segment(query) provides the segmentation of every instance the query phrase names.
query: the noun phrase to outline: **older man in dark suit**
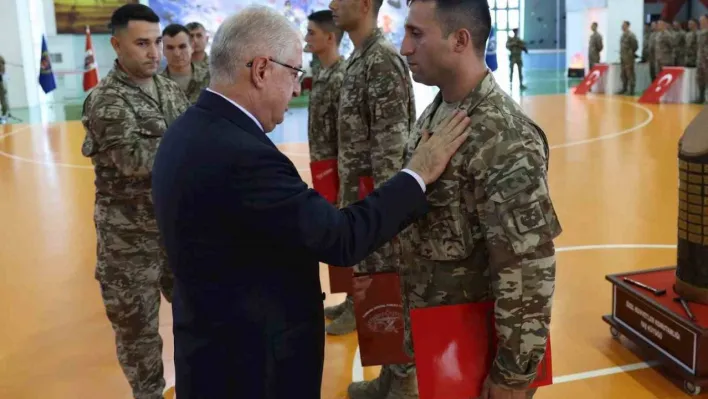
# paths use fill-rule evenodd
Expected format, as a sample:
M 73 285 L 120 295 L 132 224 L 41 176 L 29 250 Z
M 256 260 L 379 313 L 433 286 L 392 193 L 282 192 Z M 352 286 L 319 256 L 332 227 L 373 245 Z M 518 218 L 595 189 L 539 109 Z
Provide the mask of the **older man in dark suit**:
M 175 345 L 176 389 L 180 399 L 265 398 L 319 398 L 324 354 L 324 321 L 318 262 L 347 266 L 357 263 L 426 212 L 425 187 L 437 179 L 467 134 L 468 119 L 463 113 L 444 121 L 433 135 L 424 137 L 415 155 L 406 168 L 360 202 L 339 211 L 303 182 L 293 164 L 265 135 L 283 120 L 290 97 L 299 94 L 302 56 L 301 36 L 281 14 L 267 8 L 250 8 L 226 20 L 215 35 L 210 56 L 211 84 L 194 105 L 168 129 L 158 151 L 153 168 L 153 191 L 157 220 L 176 280 L 173 303 Z

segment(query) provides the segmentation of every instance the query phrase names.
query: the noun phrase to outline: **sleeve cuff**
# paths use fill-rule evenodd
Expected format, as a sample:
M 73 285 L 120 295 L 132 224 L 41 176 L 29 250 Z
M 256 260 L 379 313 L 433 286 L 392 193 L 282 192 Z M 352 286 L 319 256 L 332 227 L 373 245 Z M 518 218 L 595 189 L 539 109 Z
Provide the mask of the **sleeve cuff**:
M 414 177 L 420 186 L 424 194 L 426 191 L 426 186 L 422 178 L 415 172 L 409 169 L 403 169 L 402 171 Z

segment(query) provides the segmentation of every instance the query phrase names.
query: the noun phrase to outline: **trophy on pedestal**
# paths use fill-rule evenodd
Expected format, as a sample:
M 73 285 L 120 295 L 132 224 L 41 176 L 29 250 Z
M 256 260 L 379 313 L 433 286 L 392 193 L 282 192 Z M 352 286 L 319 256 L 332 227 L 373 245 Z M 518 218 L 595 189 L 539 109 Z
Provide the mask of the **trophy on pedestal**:
M 675 292 L 687 301 L 708 304 L 708 106 L 702 110 L 686 129 L 679 142 L 678 162 L 679 166 L 679 193 L 678 236 L 676 279 L 674 287 Z

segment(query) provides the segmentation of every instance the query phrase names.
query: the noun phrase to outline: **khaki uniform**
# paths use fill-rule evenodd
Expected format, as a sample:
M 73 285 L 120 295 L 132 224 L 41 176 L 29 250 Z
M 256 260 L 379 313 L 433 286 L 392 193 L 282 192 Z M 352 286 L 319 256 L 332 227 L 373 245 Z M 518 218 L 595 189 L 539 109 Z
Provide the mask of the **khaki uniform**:
M 603 49 L 603 42 L 602 35 L 595 31 L 590 37 L 588 58 L 589 62 L 589 70 L 591 70 L 594 65 L 600 62 L 600 53 Z
M 91 159 L 95 169 L 96 192 L 94 218 L 97 237 L 97 261 L 95 276 L 99 282 L 107 315 L 115 332 L 118 359 L 132 388 L 134 397 L 140 399 L 161 399 L 164 387 L 162 356 L 162 342 L 159 332 L 159 310 L 162 293 L 170 302 L 172 297 L 173 277 L 166 263 L 166 256 L 160 244 L 151 195 L 151 172 L 155 154 L 161 138 L 167 127 L 189 106 L 186 97 L 175 83 L 157 74 L 148 85 L 140 86 L 132 82 L 116 61 L 112 70 L 87 97 L 84 103 L 82 120 L 86 133 L 81 153 Z
M 209 69 L 202 64 L 192 62 L 192 72 L 190 76 L 183 79 L 181 76 L 172 76 L 169 71 L 169 67 L 166 67 L 161 73 L 161 75 L 174 81 L 175 81 L 185 94 L 189 102 L 192 104 L 196 103 L 200 95 L 201 91 L 209 86 L 210 78 Z
M 4 76 L 6 72 L 5 62 L 4 58 L 0 55 L 0 117 L 6 116 L 9 112 L 9 105 L 7 95 L 7 91 L 5 83 Z
M 500 340 L 491 371 L 492 380 L 507 387 L 524 388 L 536 377 L 535 372 L 545 353 L 555 284 L 556 264 L 553 241 L 562 231 L 550 197 L 547 179 L 549 150 L 544 133 L 497 84 L 490 72 L 479 85 L 460 103 L 446 104 L 440 93 L 418 120 L 407 147 L 406 159 L 410 159 L 421 137 L 421 130 L 432 128 L 457 108 L 465 110 L 471 119 L 469 130 L 473 132 L 453 157 L 440 178 L 428 187 L 427 196 L 429 212 L 399 235 L 404 251 L 405 266 L 402 272 L 405 316 L 406 351 L 413 356 L 415 343 L 412 338 L 409 317 L 409 309 L 495 300 L 496 330 Z
M 674 66 L 685 66 L 686 50 L 686 40 L 685 31 L 678 29 L 671 31 L 672 35 L 674 55 Z
M 523 68 L 522 51 L 526 51 L 526 46 L 525 42 L 521 39 L 517 37 L 511 37 L 507 39 L 506 47 L 509 51 L 510 73 L 510 82 L 514 81 L 513 80 L 513 76 L 514 66 L 516 65 L 518 70 L 519 80 L 521 86 L 523 86 Z
M 690 31 L 685 33 L 685 66 L 690 67 L 696 67 L 697 58 L 697 54 L 698 48 L 697 49 L 699 31 Z
M 708 81 L 708 29 L 702 29 L 698 35 L 697 44 L 698 51 L 697 52 L 697 81 L 699 89 L 699 102 L 704 103 L 705 99 L 706 84 Z
M 623 87 L 622 92 L 623 93 L 627 91 L 627 86 L 629 85 L 630 94 L 633 94 L 636 80 L 635 73 L 635 53 L 638 48 L 638 43 L 636 37 L 633 32 L 627 31 L 621 36 L 620 45 L 621 78 Z
M 656 32 L 655 46 L 656 68 L 657 75 L 659 74 L 664 66 L 673 66 L 675 61 L 674 56 L 672 34 L 669 30 Z
M 339 99 L 346 66 L 346 60 L 340 59 L 334 64 L 327 68 L 319 68 L 313 79 L 312 90 L 309 97 L 308 114 L 308 142 L 311 162 L 337 158 L 338 137 Z

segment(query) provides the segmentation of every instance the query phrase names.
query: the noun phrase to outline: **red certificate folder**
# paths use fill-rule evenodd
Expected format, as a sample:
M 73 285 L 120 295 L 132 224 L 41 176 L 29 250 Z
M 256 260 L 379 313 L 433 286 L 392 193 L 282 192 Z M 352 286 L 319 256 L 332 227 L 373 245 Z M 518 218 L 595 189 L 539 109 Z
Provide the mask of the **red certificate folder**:
M 480 397 L 483 383 L 491 368 L 496 351 L 497 338 L 494 326 L 494 302 L 483 302 L 414 309 L 410 311 L 415 353 L 415 358 L 420 399 L 464 399 Z M 547 342 L 546 354 L 539 366 L 537 377 L 529 388 L 552 385 L 552 367 L 550 337 Z
M 310 167 L 312 178 L 313 188 L 328 201 L 333 204 L 335 204 L 337 200 L 339 187 L 339 182 L 337 164 L 337 159 L 326 159 L 328 160 L 315 161 L 310 163 Z
M 353 268 L 337 267 L 329 265 L 328 267 L 330 288 L 330 293 L 343 293 L 352 294 L 352 286 Z M 362 177 L 359 179 L 358 196 L 359 200 L 365 198 L 369 193 L 373 191 L 373 179 L 370 177 Z M 314 173 L 313 171 L 313 183 L 314 181 Z M 336 162 L 335 164 L 335 171 L 336 169 Z
M 399 277 L 397 272 L 383 272 L 370 274 L 354 275 L 353 284 L 354 309 L 356 318 L 358 339 L 362 365 L 367 366 L 391 364 L 401 364 L 412 363 L 413 359 L 406 355 L 403 349 L 404 337 L 403 311 Z

